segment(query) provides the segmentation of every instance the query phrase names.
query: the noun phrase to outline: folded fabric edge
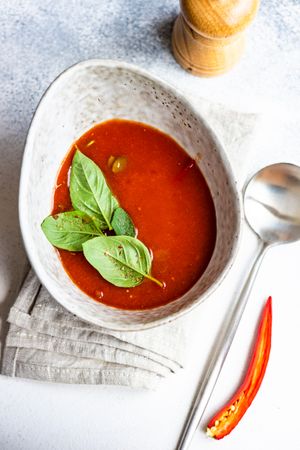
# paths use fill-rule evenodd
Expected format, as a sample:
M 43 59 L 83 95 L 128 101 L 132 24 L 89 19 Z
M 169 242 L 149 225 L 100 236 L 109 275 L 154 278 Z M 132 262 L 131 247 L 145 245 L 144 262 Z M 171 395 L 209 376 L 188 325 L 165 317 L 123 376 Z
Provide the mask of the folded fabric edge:
M 123 352 L 117 349 L 112 351 L 104 346 L 91 347 L 82 342 L 68 342 L 67 340 L 55 339 L 49 339 L 46 335 L 36 334 L 28 334 L 24 329 L 20 329 L 8 334 L 6 345 L 8 347 L 18 347 L 41 350 L 66 355 L 75 356 L 79 358 L 97 359 L 105 361 L 109 363 L 116 363 L 124 366 L 128 366 L 166 376 L 175 372 L 161 365 L 140 357 L 137 355 L 131 354 L 130 358 Z
M 9 347 L 5 349 L 4 359 L 6 361 L 1 375 L 50 382 L 73 384 L 110 385 L 115 385 L 126 386 L 135 388 L 156 389 L 163 379 L 161 375 L 149 372 L 144 370 L 131 367 L 125 367 L 121 365 L 112 369 L 102 369 L 100 370 L 88 368 L 65 368 L 27 363 L 21 362 L 17 360 L 19 347 Z
M 106 335 L 102 338 L 107 342 L 101 342 L 101 339 L 82 339 L 78 336 L 78 332 L 85 332 L 90 334 L 98 332 L 93 330 L 76 328 L 76 330 L 64 324 L 60 325 L 55 323 L 49 323 L 31 316 L 20 310 L 15 307 L 12 307 L 9 314 L 8 321 L 9 323 L 30 331 L 47 335 L 60 339 L 77 342 L 88 345 L 102 345 L 112 349 L 123 351 L 128 353 L 128 356 L 135 355 L 151 360 L 156 364 L 160 364 L 169 370 L 176 371 L 183 366 L 180 363 L 169 359 L 159 354 L 155 354 L 147 349 L 128 343 L 128 344 L 114 337 L 115 336 Z M 101 337 L 101 333 L 99 333 L 97 337 Z
M 29 329 L 34 328 L 28 323 L 34 318 L 35 306 L 41 292 L 45 291 L 55 304 L 54 318 L 49 316 L 49 328 L 53 327 L 51 321 L 55 321 L 58 326 L 62 328 L 67 328 L 67 326 L 59 324 L 56 316 L 61 308 L 65 316 L 62 322 L 70 323 L 70 316 L 73 321 L 75 326 L 72 325 L 74 335 L 79 330 L 89 333 L 93 332 L 101 334 L 109 339 L 113 339 L 120 343 L 126 351 L 132 351 L 128 347 L 132 348 L 133 353 L 139 353 L 175 371 L 183 367 L 184 355 L 182 351 L 178 353 L 174 354 L 174 345 L 171 345 L 169 341 L 164 342 L 164 355 L 160 350 L 159 352 L 152 349 L 136 343 L 126 337 L 126 333 L 120 332 L 116 332 L 100 327 L 96 327 L 88 323 L 83 321 L 68 311 L 63 308 L 60 304 L 55 301 L 40 283 L 32 268 L 29 269 L 15 303 L 10 312 L 8 320 L 11 323 L 15 323 L 19 326 Z M 37 320 L 34 327 L 40 331 L 45 333 L 40 320 Z M 25 316 L 18 318 L 18 322 L 16 323 L 16 314 Z M 46 308 L 51 310 L 53 307 L 46 303 Z M 33 316 L 30 315 L 31 311 L 33 311 Z M 146 339 L 147 345 L 150 342 Z M 56 335 L 60 337 L 58 332 Z M 172 355 L 170 358 L 168 354 Z
M 117 342 L 123 345 L 132 347 L 142 352 L 146 352 L 153 360 L 165 361 L 167 365 L 171 363 L 182 368 L 185 359 L 185 355 L 183 351 L 177 352 L 175 354 L 173 341 L 169 342 L 163 339 L 164 345 L 160 350 L 149 347 L 149 338 L 145 339 L 145 343 L 138 341 L 139 334 L 142 334 L 144 339 L 144 334 L 149 332 L 150 330 L 143 331 L 119 332 L 108 329 L 104 329 L 103 327 L 98 327 L 82 320 L 75 316 L 73 321 L 72 319 L 72 328 L 75 332 L 79 331 L 84 332 L 94 333 L 108 337 L 108 339 L 113 339 Z M 41 308 L 38 304 L 34 306 L 33 315 L 37 320 L 43 320 L 46 312 L 47 321 L 54 323 L 62 323 L 68 322 L 68 311 L 60 312 L 53 307 L 48 305 Z M 156 329 L 160 328 L 165 328 L 169 325 L 162 325 Z M 62 308 L 54 299 L 58 306 Z M 41 309 L 41 313 L 37 310 Z M 179 330 L 177 328 L 177 335 Z M 181 341 L 185 338 L 183 337 Z

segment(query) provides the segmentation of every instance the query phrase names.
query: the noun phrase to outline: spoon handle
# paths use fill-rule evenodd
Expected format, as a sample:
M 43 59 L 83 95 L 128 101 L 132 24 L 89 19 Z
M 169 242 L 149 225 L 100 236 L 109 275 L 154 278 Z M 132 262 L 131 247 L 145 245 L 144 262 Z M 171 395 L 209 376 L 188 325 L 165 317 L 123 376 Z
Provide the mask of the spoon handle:
M 266 250 L 267 246 L 263 244 L 258 255 L 253 264 L 251 270 L 239 296 L 228 315 L 228 319 L 225 321 L 220 334 L 215 344 L 205 373 L 199 385 L 180 438 L 179 442 L 177 446 L 177 450 L 187 450 L 189 446 L 194 433 L 199 424 L 208 403 L 212 394 L 235 335 L 244 311 L 253 285 Z

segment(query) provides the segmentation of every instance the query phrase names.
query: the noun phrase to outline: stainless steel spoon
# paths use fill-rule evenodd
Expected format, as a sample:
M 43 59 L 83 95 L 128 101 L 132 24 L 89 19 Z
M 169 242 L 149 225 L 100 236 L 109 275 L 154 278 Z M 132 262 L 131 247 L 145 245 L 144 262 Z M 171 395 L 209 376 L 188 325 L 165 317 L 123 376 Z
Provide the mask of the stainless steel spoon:
M 280 163 L 266 167 L 254 175 L 246 187 L 244 194 L 244 211 L 248 223 L 261 240 L 261 247 L 259 253 L 254 262 L 248 277 L 236 302 L 235 302 L 226 322 L 223 327 L 210 359 L 209 365 L 199 386 L 178 444 L 177 450 L 187 450 L 195 431 L 199 424 L 213 391 L 231 345 L 243 313 L 259 268 L 266 251 L 274 245 L 292 242 L 300 239 L 300 167 L 286 163 Z

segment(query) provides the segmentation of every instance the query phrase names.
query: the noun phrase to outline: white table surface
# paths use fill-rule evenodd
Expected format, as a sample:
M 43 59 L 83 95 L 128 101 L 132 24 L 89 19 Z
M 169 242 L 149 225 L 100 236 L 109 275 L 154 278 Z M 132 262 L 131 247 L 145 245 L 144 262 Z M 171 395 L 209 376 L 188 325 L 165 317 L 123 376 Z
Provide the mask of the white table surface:
M 5 319 L 26 268 L 26 261 L 18 226 L 17 203 L 18 180 L 25 137 L 36 104 L 49 83 L 66 67 L 80 60 L 95 57 L 122 59 L 139 64 L 184 90 L 243 110 L 266 112 L 271 119 L 264 133 L 258 165 L 281 159 L 300 163 L 300 46 L 300 5 L 298 0 L 282 0 L 264 1 L 257 19 L 251 28 L 246 52 L 238 66 L 228 74 L 214 79 L 199 79 L 183 71 L 174 61 L 170 51 L 170 31 L 178 10 L 177 1 L 105 0 L 2 0 L 0 6 L 0 51 L 1 57 L 0 88 L 0 303 L 1 337 L 5 335 Z M 140 391 L 118 387 L 58 385 L 0 377 L 0 450 L 173 450 L 209 353 L 231 299 L 239 287 L 255 250 L 255 239 L 245 233 L 235 267 L 216 296 L 199 307 L 194 314 L 195 334 L 190 343 L 188 366 L 154 392 Z M 272 352 L 263 384 L 253 404 L 235 431 L 222 441 L 217 442 L 206 437 L 202 425 L 196 433 L 190 450 L 205 448 L 256 450 L 300 449 L 298 418 L 299 391 L 300 279 L 299 273 L 300 243 L 274 248 L 266 257 L 254 288 L 246 313 L 216 389 L 203 420 L 203 425 L 234 391 L 240 380 L 263 300 L 271 293 L 274 299 L 274 320 Z

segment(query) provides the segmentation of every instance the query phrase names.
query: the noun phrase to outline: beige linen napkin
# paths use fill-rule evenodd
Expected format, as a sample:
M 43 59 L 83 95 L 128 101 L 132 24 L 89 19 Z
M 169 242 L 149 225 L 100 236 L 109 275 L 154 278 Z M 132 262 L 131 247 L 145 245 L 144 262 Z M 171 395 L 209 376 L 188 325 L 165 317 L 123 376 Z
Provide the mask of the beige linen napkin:
M 173 374 L 183 367 L 189 331 L 189 315 L 169 324 L 145 331 L 131 332 L 114 332 L 84 322 L 66 310 L 53 299 L 31 270 L 26 278 L 16 301 L 10 311 L 8 319 L 10 326 L 6 342 L 2 366 L 2 374 L 14 377 L 21 377 L 55 382 L 97 384 L 127 385 L 132 387 L 155 388 L 160 381 Z M 244 180 L 247 167 L 248 150 L 258 121 L 257 115 L 231 111 L 222 106 L 203 99 L 192 102 L 214 129 L 223 143 L 240 186 Z

